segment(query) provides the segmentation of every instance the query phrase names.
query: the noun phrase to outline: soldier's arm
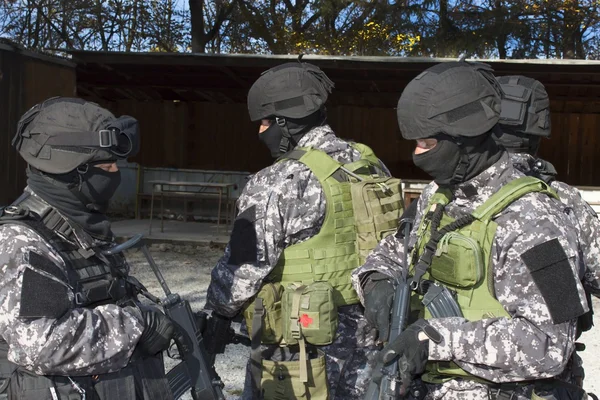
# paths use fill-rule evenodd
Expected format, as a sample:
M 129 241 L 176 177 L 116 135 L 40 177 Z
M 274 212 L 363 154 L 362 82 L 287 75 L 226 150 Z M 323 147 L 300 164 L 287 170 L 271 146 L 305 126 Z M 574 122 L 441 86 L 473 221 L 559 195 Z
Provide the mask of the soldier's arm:
M 247 184 L 239 200 L 240 213 L 235 222 L 229 243 L 222 258 L 218 262 L 211 272 L 211 282 L 208 289 L 206 306 L 225 316 L 232 317 L 237 314 L 246 302 L 259 291 L 263 281 L 276 265 L 284 249 L 294 243 L 308 238 L 316 233 L 324 215 L 325 199 L 317 179 L 309 172 L 292 172 L 295 165 L 290 162 L 290 171 L 266 179 L 260 175 Z
M 393 278 L 400 276 L 405 273 L 405 269 L 402 264 L 404 249 L 404 243 L 394 235 L 390 235 L 383 239 L 370 254 L 363 265 L 352 272 L 352 283 L 354 288 L 357 292 L 362 303 L 364 303 L 364 293 L 363 288 L 370 274 L 377 272 L 384 274 Z
M 118 370 L 127 364 L 144 327 L 139 311 L 130 307 L 122 308 L 115 305 L 100 306 L 93 309 L 73 308 L 74 293 L 60 276 L 64 273 L 64 266 L 56 254 L 47 247 L 36 233 L 25 227 L 12 225 L 0 227 L 0 264 L 2 271 L 0 278 L 0 333 L 9 346 L 8 356 L 9 360 L 37 374 L 51 375 L 88 375 L 105 373 Z
M 572 213 L 577 223 L 580 243 L 585 265 L 584 280 L 584 284 L 589 291 L 597 297 L 600 297 L 600 221 L 596 213 L 592 208 L 581 196 L 580 192 L 576 189 L 562 182 L 554 181 L 552 186 L 556 191 L 560 198 L 562 203 L 568 207 L 568 212 Z
M 582 286 L 577 277 L 577 244 L 574 235 L 562 235 L 561 229 L 552 221 L 540 219 L 518 227 L 509 225 L 504 227 L 504 232 L 497 233 L 505 238 L 502 243 L 496 243 L 492 249 L 492 258 L 494 266 L 495 295 L 512 318 L 492 317 L 470 322 L 462 318 L 450 318 L 432 319 L 431 324 L 438 329 L 445 339 L 438 345 L 430 343 L 430 360 L 455 361 L 465 370 L 479 377 L 496 382 L 528 380 L 552 377 L 562 372 L 574 348 L 576 317 L 585 311 L 587 307 Z

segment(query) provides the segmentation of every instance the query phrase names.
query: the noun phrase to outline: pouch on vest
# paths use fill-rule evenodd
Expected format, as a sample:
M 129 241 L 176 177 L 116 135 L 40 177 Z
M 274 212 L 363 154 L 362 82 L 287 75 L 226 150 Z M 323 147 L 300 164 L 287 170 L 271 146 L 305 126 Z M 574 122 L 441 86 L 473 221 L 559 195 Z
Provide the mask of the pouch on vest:
M 316 400 L 329 400 L 327 381 L 325 354 L 319 350 L 314 349 L 309 351 L 308 360 L 304 367 L 297 354 L 292 357 L 292 361 L 278 361 L 263 359 L 262 364 L 262 376 L 261 385 L 263 392 L 263 398 L 271 400 L 305 399 Z M 306 379 L 301 378 L 303 374 L 306 374 Z
M 282 301 L 283 339 L 287 345 L 298 344 L 301 338 L 314 345 L 328 345 L 334 341 L 338 325 L 338 315 L 333 296 L 333 289 L 328 282 L 322 281 L 306 285 L 298 283 L 293 283 L 287 286 L 284 292 Z
M 464 288 L 468 288 L 476 286 L 482 279 L 484 271 L 484 266 L 483 253 L 479 245 L 476 240 L 465 236 L 455 232 L 449 232 L 444 235 L 439 243 L 434 256 L 436 262 L 432 262 L 431 275 L 433 278 L 445 284 L 455 287 Z
M 379 242 L 387 236 L 396 232 L 398 228 L 398 222 L 403 209 L 401 183 L 400 179 L 394 178 L 371 178 L 351 183 L 352 203 L 357 233 L 356 238 L 356 244 L 359 255 L 360 265 L 364 264 L 366 258 Z
M 254 299 L 259 298 L 263 299 L 264 315 L 262 322 L 262 343 L 267 344 L 277 344 L 281 342 L 283 330 L 282 317 L 282 304 L 283 286 L 278 283 L 265 283 Z M 250 336 L 253 331 L 253 321 L 255 310 L 255 300 L 246 304 L 243 310 L 243 314 L 246 322 L 248 332 Z

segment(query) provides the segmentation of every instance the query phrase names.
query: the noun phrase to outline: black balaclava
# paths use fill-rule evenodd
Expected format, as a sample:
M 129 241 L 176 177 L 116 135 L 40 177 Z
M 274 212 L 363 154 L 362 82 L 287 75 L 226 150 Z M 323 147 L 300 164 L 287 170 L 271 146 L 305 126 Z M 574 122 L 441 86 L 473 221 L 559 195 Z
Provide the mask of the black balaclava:
M 92 165 L 87 165 L 65 174 L 48 174 L 31 167 L 27 169 L 28 185 L 34 192 L 56 209 L 66 218 L 79 226 L 95 238 L 102 240 L 110 240 L 112 236 L 109 220 L 105 214 L 108 208 L 109 201 L 116 191 L 121 181 L 120 171 L 112 172 L 105 171 Z
M 270 119 L 271 125 L 266 130 L 259 134 L 259 140 L 265 144 L 270 151 L 273 158 L 277 158 L 294 148 L 305 134 L 313 128 L 324 124 L 326 120 L 326 114 L 324 108 L 306 117 L 298 119 L 284 118 L 278 118 Z M 281 140 L 285 137 L 289 138 L 286 142 Z
M 498 161 L 503 153 L 489 133 L 469 138 L 455 138 L 442 134 L 434 136 L 439 141 L 434 148 L 424 153 L 416 155 L 413 151 L 413 160 L 415 165 L 430 175 L 440 187 L 446 187 L 456 185 L 470 180 Z

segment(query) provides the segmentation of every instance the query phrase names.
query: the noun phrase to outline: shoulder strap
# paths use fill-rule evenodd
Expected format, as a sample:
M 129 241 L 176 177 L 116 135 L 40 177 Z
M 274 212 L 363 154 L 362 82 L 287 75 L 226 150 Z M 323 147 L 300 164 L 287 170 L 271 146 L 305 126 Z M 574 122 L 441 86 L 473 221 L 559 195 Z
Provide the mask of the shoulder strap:
M 433 205 L 434 203 L 437 204 L 441 204 L 445 206 L 451 202 L 453 196 L 450 190 L 442 188 L 438 188 L 438 189 L 433 195 L 429 201 L 429 206 Z
M 287 153 L 277 161 L 288 159 L 299 161 L 309 167 L 310 169 L 321 182 L 332 176 L 343 164 L 335 160 L 324 152 L 320 150 L 308 147 L 304 148 L 297 148 Z
M 478 220 L 490 220 L 509 205 L 526 194 L 533 192 L 539 192 L 545 194 L 558 200 L 558 196 L 550 186 L 540 179 L 530 176 L 526 176 L 511 181 L 494 194 L 471 214 Z

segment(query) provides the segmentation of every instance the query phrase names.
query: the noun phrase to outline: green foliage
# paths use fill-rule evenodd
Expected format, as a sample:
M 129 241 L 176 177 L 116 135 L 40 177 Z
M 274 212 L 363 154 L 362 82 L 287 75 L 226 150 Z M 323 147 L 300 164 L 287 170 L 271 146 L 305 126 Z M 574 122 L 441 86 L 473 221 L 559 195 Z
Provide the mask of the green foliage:
M 598 58 L 600 54 L 600 0 L 407 0 L 385 1 L 361 0 L 40 0 L 12 0 L 0 2 L 0 36 L 5 36 L 31 49 L 85 49 L 115 51 L 182 51 L 289 54 L 372 55 L 457 57 L 464 52 L 473 58 Z

